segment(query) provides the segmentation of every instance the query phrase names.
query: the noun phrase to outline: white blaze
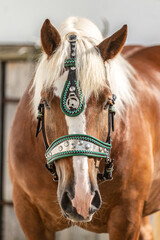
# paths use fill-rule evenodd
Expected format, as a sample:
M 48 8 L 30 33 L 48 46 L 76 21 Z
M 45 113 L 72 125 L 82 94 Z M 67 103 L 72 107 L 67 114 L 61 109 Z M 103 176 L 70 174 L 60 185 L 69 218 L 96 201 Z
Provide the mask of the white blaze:
M 87 157 L 83 156 L 73 156 L 73 166 L 75 178 L 76 184 L 81 184 L 81 187 L 83 184 L 84 189 L 87 190 L 89 189 L 88 182 L 89 182 L 88 173 L 88 161 Z M 86 124 L 85 109 L 81 114 L 75 117 L 73 117 L 65 116 L 66 121 L 68 128 L 68 134 L 86 134 Z
M 89 190 L 89 185 L 88 166 L 88 158 L 85 156 L 73 156 L 73 165 L 75 180 L 77 186 L 81 185 L 81 188 L 88 192 Z M 68 134 L 86 134 L 86 124 L 85 109 L 81 114 L 75 117 L 70 117 L 66 115 L 65 116 L 66 121 L 68 128 Z M 57 97 L 61 98 L 61 96 L 63 89 L 68 73 L 68 71 L 67 71 L 60 77 L 58 81 L 57 82 L 56 80 L 54 93 Z M 86 108 L 86 103 L 85 106 Z
M 73 165 L 75 181 L 75 196 L 73 200 L 72 201 L 73 206 L 76 207 L 78 214 L 82 215 L 85 219 L 89 216 L 89 208 L 93 197 L 90 193 L 90 187 L 88 169 L 88 158 L 85 156 L 73 156 Z M 65 116 L 67 125 L 68 125 L 68 134 L 86 134 L 86 124 L 85 109 L 81 114 L 75 117 L 71 117 Z

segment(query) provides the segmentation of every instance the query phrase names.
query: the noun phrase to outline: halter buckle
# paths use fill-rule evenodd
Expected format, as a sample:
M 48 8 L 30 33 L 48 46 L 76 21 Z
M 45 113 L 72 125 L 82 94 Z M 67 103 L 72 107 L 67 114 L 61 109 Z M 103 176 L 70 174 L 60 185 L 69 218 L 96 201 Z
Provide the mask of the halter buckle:
M 103 181 L 109 181 L 113 180 L 113 178 L 112 174 L 114 169 L 114 165 L 113 163 L 114 159 L 113 159 L 109 162 L 105 161 L 105 163 L 104 172 L 102 173 L 98 173 L 97 176 L 98 180 Z

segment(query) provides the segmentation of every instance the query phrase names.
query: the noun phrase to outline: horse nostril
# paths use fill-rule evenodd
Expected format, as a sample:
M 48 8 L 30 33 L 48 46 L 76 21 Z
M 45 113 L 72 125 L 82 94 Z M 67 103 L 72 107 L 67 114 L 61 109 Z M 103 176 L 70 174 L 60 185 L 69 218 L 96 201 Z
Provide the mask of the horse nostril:
M 90 215 L 91 214 L 95 212 L 100 208 L 101 204 L 101 198 L 99 193 L 96 189 L 95 194 L 92 200 L 91 205 L 89 213 L 90 211 Z
M 61 206 L 64 212 L 68 212 L 68 213 L 72 211 L 72 203 L 70 198 L 68 194 L 68 192 L 64 192 L 62 198 L 61 202 Z

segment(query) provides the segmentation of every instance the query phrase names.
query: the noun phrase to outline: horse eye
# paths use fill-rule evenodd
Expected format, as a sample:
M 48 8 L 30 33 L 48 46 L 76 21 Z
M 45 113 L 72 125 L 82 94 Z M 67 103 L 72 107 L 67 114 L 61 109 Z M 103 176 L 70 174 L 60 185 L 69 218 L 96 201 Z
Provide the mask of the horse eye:
M 46 99 L 43 99 L 43 102 L 46 109 L 50 109 L 50 105 L 48 103 Z

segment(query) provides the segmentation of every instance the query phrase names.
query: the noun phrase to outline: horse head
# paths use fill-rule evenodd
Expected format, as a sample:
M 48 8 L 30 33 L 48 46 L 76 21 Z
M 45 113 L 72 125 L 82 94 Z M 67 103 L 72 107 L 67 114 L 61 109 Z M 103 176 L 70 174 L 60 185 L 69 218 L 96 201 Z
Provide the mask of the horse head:
M 93 215 L 100 207 L 102 202 L 97 181 L 97 171 L 98 173 L 97 162 L 99 166 L 100 159 L 105 158 L 106 154 L 110 151 L 109 143 L 105 143 L 108 132 L 108 111 L 105 110 L 108 99 L 112 101 L 112 93 L 107 77 L 106 62 L 107 64 L 120 53 L 126 39 L 127 31 L 127 26 L 125 25 L 118 31 L 108 38 L 103 40 L 99 30 L 91 23 L 87 19 L 84 25 L 89 24 L 97 39 L 92 36 L 92 32 L 84 31 L 78 28 L 78 21 L 76 29 L 72 26 L 66 28 L 63 24 L 60 29 L 60 33 L 53 27 L 48 19 L 44 23 L 41 30 L 41 40 L 44 53 L 36 73 L 34 82 L 35 84 L 35 98 L 34 100 L 35 106 L 40 98 L 47 103 L 44 113 L 44 125 L 46 140 L 49 147 L 46 152 L 46 157 L 49 165 L 55 165 L 58 178 L 58 200 L 63 213 L 66 217 L 73 221 L 90 221 Z

